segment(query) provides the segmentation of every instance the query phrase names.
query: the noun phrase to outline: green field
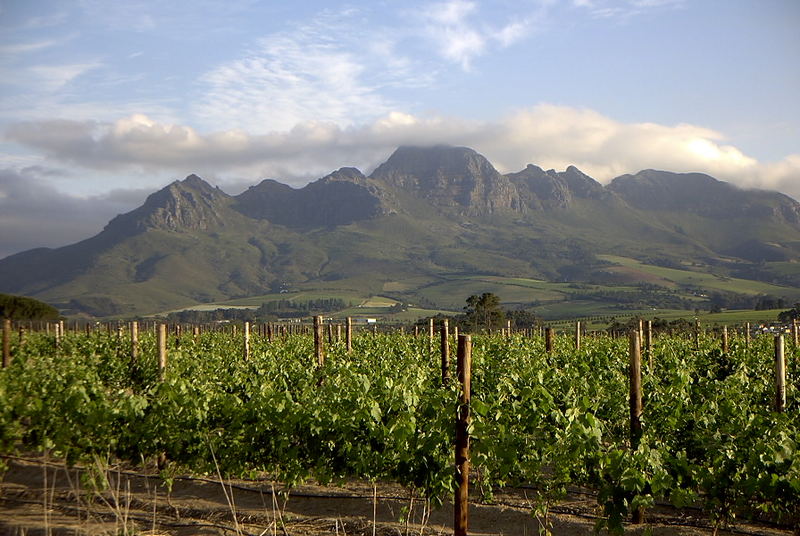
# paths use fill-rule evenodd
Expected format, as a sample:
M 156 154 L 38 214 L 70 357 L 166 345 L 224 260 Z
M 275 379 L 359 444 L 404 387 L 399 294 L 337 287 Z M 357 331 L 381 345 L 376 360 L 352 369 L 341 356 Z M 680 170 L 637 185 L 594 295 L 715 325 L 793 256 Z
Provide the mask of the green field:
M 666 281 L 672 282 L 684 288 L 694 288 L 707 291 L 719 291 L 754 295 L 765 294 L 781 296 L 785 295 L 800 299 L 800 289 L 780 286 L 762 282 L 728 277 L 695 271 L 681 270 L 645 264 L 630 258 L 608 255 L 598 255 L 599 258 L 630 269 L 641 274 L 648 274 Z
M 682 270 L 646 264 L 627 257 L 600 255 L 601 260 L 611 263 L 607 269 L 621 282 L 600 284 L 553 282 L 535 278 L 507 277 L 484 274 L 452 274 L 444 276 L 422 276 L 385 282 L 379 285 L 362 277 L 326 282 L 325 286 L 307 283 L 287 291 L 190 306 L 192 310 L 205 311 L 221 308 L 257 308 L 265 303 L 280 300 L 290 300 L 300 303 L 322 299 L 338 299 L 348 305 L 345 309 L 328 314 L 340 318 L 347 316 L 376 318 L 389 322 L 411 322 L 423 317 L 439 314 L 453 315 L 463 311 L 466 299 L 471 295 L 489 292 L 499 296 L 505 308 L 530 310 L 545 321 L 572 320 L 581 318 L 602 317 L 596 325 L 606 324 L 613 318 L 636 316 L 647 318 L 694 318 L 697 309 L 703 322 L 716 323 L 756 322 L 775 321 L 778 311 L 730 311 L 711 315 L 705 312 L 709 309 L 708 296 L 718 291 L 755 297 L 766 295 L 783 297 L 787 304 L 800 300 L 800 289 L 749 280 L 728 277 L 692 270 Z M 404 304 L 402 313 L 397 311 L 397 304 Z M 780 266 L 784 270 L 789 270 L 794 266 Z

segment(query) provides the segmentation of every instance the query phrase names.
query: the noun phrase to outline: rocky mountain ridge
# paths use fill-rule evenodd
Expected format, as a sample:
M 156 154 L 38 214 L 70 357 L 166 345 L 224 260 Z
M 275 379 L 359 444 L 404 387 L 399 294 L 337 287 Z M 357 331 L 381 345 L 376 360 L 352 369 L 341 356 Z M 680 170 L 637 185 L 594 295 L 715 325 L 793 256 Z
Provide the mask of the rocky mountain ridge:
M 26 251 L 0 260 L 0 292 L 25 294 L 63 304 L 114 303 L 96 311 L 144 311 L 232 297 L 263 294 L 277 288 L 317 281 L 341 286 L 352 279 L 354 288 L 405 288 L 406 282 L 446 278 L 454 274 L 484 274 L 581 282 L 606 278 L 602 254 L 624 255 L 677 267 L 688 260 L 709 264 L 724 272 L 792 284 L 794 262 L 800 263 L 800 203 L 777 192 L 741 190 L 706 175 L 647 170 L 617 178 L 605 187 L 572 165 L 560 173 L 530 165 L 519 172 L 501 175 L 485 157 L 466 147 L 401 147 L 368 176 L 354 168 L 344 167 L 299 189 L 268 179 L 233 197 L 193 174 L 150 195 L 141 207 L 113 219 L 100 234 L 67 247 Z M 765 262 L 783 263 L 772 272 Z

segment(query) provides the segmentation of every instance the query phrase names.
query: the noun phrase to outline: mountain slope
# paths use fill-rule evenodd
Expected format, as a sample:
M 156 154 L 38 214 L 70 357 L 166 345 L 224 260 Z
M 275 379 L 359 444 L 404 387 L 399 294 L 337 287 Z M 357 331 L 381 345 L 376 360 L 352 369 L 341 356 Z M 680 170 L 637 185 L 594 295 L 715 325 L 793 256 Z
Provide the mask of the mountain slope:
M 648 170 L 617 178 L 606 188 L 571 165 L 562 173 L 530 165 L 520 172 L 502 175 L 482 156 L 467 147 L 401 147 L 368 177 L 355 168 L 342 168 L 298 190 L 269 179 L 234 197 L 191 175 L 149 196 L 141 207 L 113 219 L 99 235 L 63 248 L 31 250 L 0 260 L 0 291 L 43 298 L 65 309 L 99 315 L 145 313 L 245 296 L 254 296 L 301 286 L 371 295 L 397 288 L 411 299 L 427 299 L 426 288 L 470 274 L 586 283 L 647 282 L 628 268 L 612 266 L 602 255 L 609 254 L 667 266 L 703 270 L 780 283 L 800 280 L 800 205 L 790 198 L 774 192 L 740 190 L 708 176 Z

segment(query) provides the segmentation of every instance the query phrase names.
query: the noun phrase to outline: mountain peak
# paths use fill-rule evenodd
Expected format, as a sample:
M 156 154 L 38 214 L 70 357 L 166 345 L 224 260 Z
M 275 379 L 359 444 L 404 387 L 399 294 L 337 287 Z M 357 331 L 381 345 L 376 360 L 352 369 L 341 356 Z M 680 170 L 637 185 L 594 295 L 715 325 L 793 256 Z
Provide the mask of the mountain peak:
M 196 174 L 190 174 L 182 181 L 175 181 L 181 184 L 190 187 L 197 188 L 214 190 L 214 188 L 207 182 Z
M 115 217 L 106 227 L 105 231 L 129 233 L 141 232 L 150 229 L 161 229 L 173 231 L 188 230 L 205 230 L 213 226 L 224 225 L 223 220 L 219 213 L 219 203 L 230 197 L 220 190 L 213 187 L 197 175 L 192 174 L 182 181 L 177 180 L 147 197 L 143 205 L 131 212 Z
M 488 214 L 500 209 L 522 211 L 522 205 L 515 189 L 508 179 L 499 173 L 484 156 L 469 148 L 439 145 L 430 147 L 403 146 L 399 148 L 373 172 L 370 178 L 383 182 L 399 190 L 424 199 L 439 207 L 449 207 L 472 215 Z

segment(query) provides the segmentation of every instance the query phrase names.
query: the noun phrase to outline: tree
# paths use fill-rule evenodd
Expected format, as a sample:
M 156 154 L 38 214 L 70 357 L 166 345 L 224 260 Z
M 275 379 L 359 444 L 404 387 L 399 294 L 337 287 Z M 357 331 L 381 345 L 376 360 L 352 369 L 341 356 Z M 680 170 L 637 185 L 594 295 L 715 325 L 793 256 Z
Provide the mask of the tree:
M 468 322 L 472 327 L 474 331 L 485 330 L 491 330 L 502 325 L 505 319 L 505 314 L 500 306 L 500 298 L 492 293 L 484 293 L 480 295 L 473 295 L 466 299 L 467 305 L 463 308 L 466 312 Z
M 43 302 L 28 297 L 0 294 L 0 317 L 17 320 L 21 319 L 30 320 L 42 320 L 55 319 L 59 318 L 59 313 L 57 309 Z
M 782 312 L 778 314 L 778 320 L 781 322 L 790 322 L 795 319 L 800 319 L 800 302 L 794 304 L 793 308 Z

